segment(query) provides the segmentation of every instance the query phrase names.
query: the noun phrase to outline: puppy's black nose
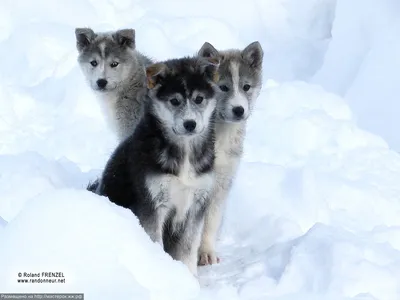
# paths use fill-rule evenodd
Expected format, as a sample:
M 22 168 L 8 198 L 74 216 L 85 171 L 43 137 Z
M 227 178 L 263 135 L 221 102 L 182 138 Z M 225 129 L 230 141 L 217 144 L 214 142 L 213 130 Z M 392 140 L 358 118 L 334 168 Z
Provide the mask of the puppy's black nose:
M 196 127 L 196 121 L 192 120 L 188 120 L 183 123 L 184 128 L 189 132 L 193 132 Z
M 238 117 L 242 117 L 244 113 L 244 108 L 241 106 L 235 106 L 237 107 L 233 107 L 232 111 L 235 116 Z
M 107 83 L 108 83 L 106 79 L 98 79 L 96 83 L 97 83 L 97 84 L 100 89 L 104 89 L 106 87 Z

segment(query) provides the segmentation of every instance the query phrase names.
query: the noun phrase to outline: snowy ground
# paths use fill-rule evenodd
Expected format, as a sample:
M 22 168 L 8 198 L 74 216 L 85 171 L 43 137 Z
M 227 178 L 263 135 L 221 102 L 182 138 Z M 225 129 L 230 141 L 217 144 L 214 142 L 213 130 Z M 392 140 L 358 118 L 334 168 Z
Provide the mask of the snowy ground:
M 376 300 L 400 300 L 400 171 L 400 143 L 398 110 L 400 59 L 400 3 L 395 0 L 250 0 L 243 2 L 208 0 L 197 1 L 125 0 L 1 0 L 0 5 L 0 54 L 2 58 L 0 73 L 0 292 L 84 292 L 87 299 L 183 299 Z M 97 30 L 110 30 L 123 27 L 136 28 L 138 48 L 157 59 L 171 58 L 194 53 L 207 40 L 219 48 L 242 47 L 258 39 L 265 49 L 264 87 L 248 129 L 245 155 L 230 198 L 218 248 L 222 261 L 220 265 L 200 268 L 197 281 L 182 264 L 174 261 L 147 237 L 131 213 L 83 189 L 88 181 L 98 175 L 115 146 L 115 139 L 106 127 L 95 98 L 85 83 L 76 62 L 74 29 L 78 26 L 92 26 Z M 46 272 L 64 272 L 66 283 L 17 283 L 18 272 Z

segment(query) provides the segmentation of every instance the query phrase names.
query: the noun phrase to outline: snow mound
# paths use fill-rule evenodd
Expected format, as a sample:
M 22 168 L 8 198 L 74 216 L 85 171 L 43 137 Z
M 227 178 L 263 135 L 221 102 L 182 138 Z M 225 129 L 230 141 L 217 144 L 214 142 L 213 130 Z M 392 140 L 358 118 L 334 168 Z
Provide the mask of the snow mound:
M 338 0 L 332 31 L 332 38 L 325 56 L 324 63 L 315 75 L 312 81 L 322 86 L 329 91 L 334 92 L 344 97 L 356 115 L 358 123 L 362 128 L 381 136 L 388 142 L 390 146 L 398 151 L 400 150 L 400 137 L 396 130 L 400 125 L 398 116 L 399 106 L 398 101 L 400 90 L 397 79 L 400 75 L 400 42 L 398 38 L 400 31 L 400 20 L 398 16 L 400 12 L 400 4 L 397 0 L 368 1 L 360 0 L 352 1 Z
M 109 299 L 111 295 L 117 299 L 165 299 L 163 295 L 169 295 L 170 299 L 186 299 L 199 290 L 198 282 L 191 276 L 189 271 L 182 263 L 174 261 L 164 253 L 159 245 L 152 242 L 140 226 L 136 217 L 129 211 L 116 206 L 106 199 L 85 191 L 59 189 L 55 191 L 47 192 L 30 200 L 21 212 L 6 228 L 1 237 L 2 244 L 7 246 L 0 249 L 0 264 L 2 268 L 0 275 L 0 291 L 5 292 L 52 292 L 55 288 L 59 292 L 81 292 L 90 299 Z M 45 271 L 54 272 L 63 272 L 66 283 L 56 287 L 52 284 L 23 285 L 17 282 L 17 273 L 22 272 L 40 273 Z

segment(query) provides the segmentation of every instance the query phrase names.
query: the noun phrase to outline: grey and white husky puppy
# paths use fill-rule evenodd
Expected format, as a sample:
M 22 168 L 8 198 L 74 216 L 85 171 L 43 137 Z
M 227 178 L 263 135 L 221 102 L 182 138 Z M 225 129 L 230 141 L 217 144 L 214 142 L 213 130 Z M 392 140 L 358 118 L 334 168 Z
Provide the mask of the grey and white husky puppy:
M 151 239 L 161 244 L 166 252 L 175 259 L 184 262 L 193 274 L 197 274 L 198 253 L 205 214 L 215 180 L 214 175 L 215 142 L 214 131 L 215 110 L 217 103 L 216 97 L 220 91 L 216 82 L 218 74 L 218 63 L 216 59 L 196 57 L 175 59 L 152 65 L 147 68 L 147 83 L 148 91 L 145 101 L 144 114 L 133 133 L 119 145 L 107 163 L 96 192 L 107 197 L 116 204 L 132 210 Z
M 76 44 L 78 52 L 78 63 L 87 81 L 91 88 L 98 96 L 103 112 L 106 117 L 107 122 L 120 141 L 130 135 L 141 117 L 143 108 L 143 98 L 146 91 L 146 81 L 145 68 L 153 62 L 144 55 L 136 50 L 135 35 L 135 29 L 123 29 L 111 32 L 95 32 L 90 28 L 75 28 Z
M 225 203 L 238 167 L 243 151 L 243 146 L 246 130 L 246 123 L 252 112 L 254 104 L 260 93 L 262 86 L 262 74 L 263 52 L 261 45 L 257 41 L 250 44 L 242 50 L 236 49 L 232 50 L 218 51 L 209 42 L 205 42 L 198 53 L 199 57 L 216 58 L 220 61 L 218 84 L 222 92 L 218 100 L 216 122 L 216 142 L 215 146 L 216 152 L 215 168 L 216 174 L 216 184 L 211 197 L 211 203 L 207 209 L 205 222 L 199 254 L 199 265 L 214 264 L 219 262 L 215 249 L 217 234 L 222 219 Z

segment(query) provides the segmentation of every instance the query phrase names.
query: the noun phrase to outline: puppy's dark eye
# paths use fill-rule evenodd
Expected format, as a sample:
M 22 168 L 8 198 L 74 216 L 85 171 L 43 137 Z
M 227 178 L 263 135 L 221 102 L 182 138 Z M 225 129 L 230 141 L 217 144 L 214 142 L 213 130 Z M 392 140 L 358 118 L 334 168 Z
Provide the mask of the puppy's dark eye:
M 180 105 L 180 101 L 176 98 L 172 98 L 171 100 L 170 98 L 170 103 L 174 106 L 179 106 Z
M 249 84 L 245 84 L 243 87 L 244 92 L 245 91 L 248 91 L 249 90 L 251 86 Z
M 96 67 L 98 64 L 96 60 L 94 60 L 89 63 L 94 67 Z
M 197 104 L 201 104 L 203 102 L 204 98 L 202 96 L 198 96 L 196 97 L 194 102 Z
M 113 68 L 117 67 L 119 64 L 120 63 L 113 61 L 115 62 L 113 62 L 109 65 Z
M 221 85 L 220 88 L 223 92 L 228 92 L 229 90 L 229 88 L 225 85 Z

